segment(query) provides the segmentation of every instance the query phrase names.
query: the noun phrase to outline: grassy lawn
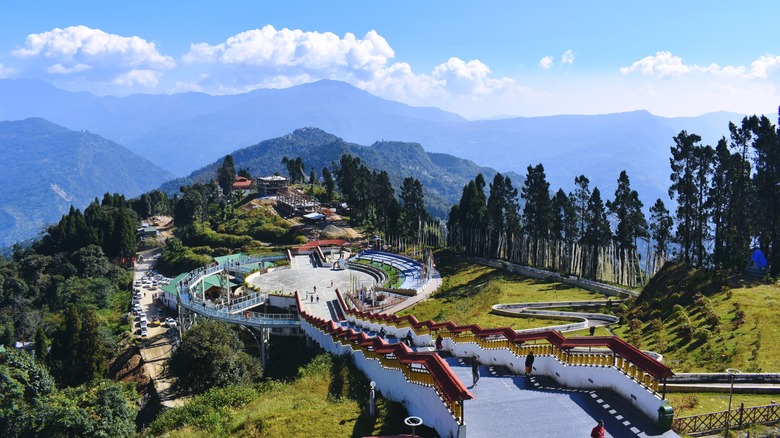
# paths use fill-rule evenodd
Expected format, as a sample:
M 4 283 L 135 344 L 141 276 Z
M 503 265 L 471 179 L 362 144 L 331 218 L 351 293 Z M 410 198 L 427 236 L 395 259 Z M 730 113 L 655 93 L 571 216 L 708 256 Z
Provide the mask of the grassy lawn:
M 728 410 L 729 393 L 712 393 L 706 392 L 704 393 L 667 393 L 667 398 L 675 409 L 675 416 L 688 416 L 714 412 L 719 412 Z M 745 408 L 756 406 L 763 406 L 771 404 L 772 400 L 778 401 L 778 394 L 734 394 L 732 401 L 732 411 L 739 408 L 741 403 L 744 403 Z
M 522 329 L 567 323 L 571 321 L 528 318 L 517 318 L 500 316 L 490 313 L 492 305 L 502 303 L 554 301 L 574 301 L 603 299 L 602 295 L 567 285 L 526 278 L 493 268 L 468 263 L 445 254 L 437 255 L 437 268 L 445 279 L 440 289 L 431 297 L 399 313 L 399 315 L 411 314 L 421 321 L 431 319 L 437 322 L 452 321 L 457 324 L 468 324 L 475 323 L 486 328 L 510 326 L 515 329 Z
M 368 412 L 368 382 L 363 374 L 342 358 L 321 354 L 300 370 L 297 378 L 287 383 L 278 382 L 267 382 L 254 389 L 255 393 L 245 397 L 246 403 L 234 403 L 234 408 L 220 408 L 226 403 L 239 398 L 233 393 L 240 393 L 240 388 L 225 388 L 226 396 L 218 397 L 210 393 L 193 400 L 190 405 L 168 411 L 161 415 L 149 430 L 149 435 L 173 437 L 255 437 L 260 436 L 277 437 L 355 437 L 409 433 L 408 427 L 402 424 L 407 412 L 401 404 L 378 399 L 377 406 L 377 416 L 373 419 Z M 425 430 L 422 436 L 432 436 L 430 430 Z

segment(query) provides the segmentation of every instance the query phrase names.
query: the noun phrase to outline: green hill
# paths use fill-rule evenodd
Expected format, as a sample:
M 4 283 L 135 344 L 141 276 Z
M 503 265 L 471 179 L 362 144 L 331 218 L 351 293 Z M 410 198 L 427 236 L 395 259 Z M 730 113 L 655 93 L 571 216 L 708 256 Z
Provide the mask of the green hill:
M 320 179 L 322 168 L 338 161 L 343 154 L 351 154 L 358 157 L 372 169 L 387 171 L 397 193 L 403 178 L 411 176 L 419 179 L 424 186 L 426 206 L 431 215 L 442 218 L 446 217 L 452 204 L 459 202 L 463 187 L 480 172 L 490 182 L 497 170 L 479 166 L 471 161 L 440 153 L 427 153 L 420 144 L 394 141 L 381 141 L 368 146 L 349 143 L 338 137 L 316 128 L 302 128 L 284 136 L 263 141 L 255 145 L 232 152 L 236 169 L 247 168 L 252 175 L 270 175 L 276 172 L 285 175 L 286 169 L 282 162 L 283 157 L 304 157 L 306 176 L 312 169 Z M 162 186 L 162 190 L 176 194 L 180 186 L 209 181 L 215 178 L 217 169 L 223 160 L 219 160 L 194 172 L 186 178 L 170 181 Z M 509 173 L 516 187 L 522 185 L 522 178 L 514 173 Z
M 680 264 L 668 263 L 651 280 L 633 306 L 629 306 L 625 316 L 627 323 L 616 329 L 617 333 L 641 347 L 663 353 L 667 364 L 676 372 L 704 371 L 711 372 L 722 372 L 727 368 L 737 368 L 745 372 L 776 372 L 780 367 L 780 355 L 773 346 L 780 333 L 780 288 L 770 282 L 744 282 L 738 274 L 718 273 L 690 268 Z M 640 321 L 633 330 L 630 326 L 630 320 Z M 635 329 L 641 333 L 632 339 L 632 333 Z
M 9 246 L 15 242 L 36 236 L 47 224 L 55 222 L 73 205 L 79 208 L 85 207 L 91 201 L 107 192 L 123 194 L 132 197 L 153 189 L 173 176 L 169 173 L 120 145 L 85 131 L 76 132 L 39 118 L 8 122 L 0 122 L 0 148 L 4 153 L 4 164 L 0 176 L 0 247 Z

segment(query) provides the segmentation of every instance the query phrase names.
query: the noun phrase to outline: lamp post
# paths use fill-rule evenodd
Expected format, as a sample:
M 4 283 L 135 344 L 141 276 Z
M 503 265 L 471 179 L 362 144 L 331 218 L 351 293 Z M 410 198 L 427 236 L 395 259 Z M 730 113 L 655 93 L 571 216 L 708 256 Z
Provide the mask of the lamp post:
M 731 408 L 732 402 L 733 390 L 734 376 L 743 373 L 737 369 L 730 368 L 726 369 L 726 373 L 730 376 L 730 388 L 728 410 L 726 420 L 726 424 L 724 436 L 728 437 L 729 428 L 730 424 Z
M 412 438 L 416 438 L 415 430 L 416 426 L 419 426 L 423 424 L 423 422 L 421 418 L 416 416 L 411 416 L 406 418 L 405 417 L 404 423 L 405 421 L 405 424 L 412 427 Z
M 374 417 L 375 415 L 375 392 L 376 382 L 371 380 L 370 385 L 370 401 L 369 410 L 370 416 Z

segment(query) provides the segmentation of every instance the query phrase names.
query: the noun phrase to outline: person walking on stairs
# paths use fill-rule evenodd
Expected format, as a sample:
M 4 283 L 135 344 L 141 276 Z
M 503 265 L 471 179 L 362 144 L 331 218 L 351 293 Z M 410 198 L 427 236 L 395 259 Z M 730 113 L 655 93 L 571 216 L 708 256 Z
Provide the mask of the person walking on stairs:
M 533 368 L 534 359 L 535 359 L 533 352 L 531 350 L 527 356 L 525 360 L 525 372 L 526 376 L 530 376 Z

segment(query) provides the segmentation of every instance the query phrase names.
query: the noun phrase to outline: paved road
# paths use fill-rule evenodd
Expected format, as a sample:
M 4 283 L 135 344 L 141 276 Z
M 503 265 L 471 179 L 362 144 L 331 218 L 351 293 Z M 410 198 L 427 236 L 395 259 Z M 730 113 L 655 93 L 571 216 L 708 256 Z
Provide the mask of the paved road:
M 169 336 L 168 328 L 163 325 L 156 327 L 148 326 L 148 338 L 144 339 L 140 337 L 140 324 L 137 317 L 133 320 L 133 334 L 142 342 L 140 351 L 146 371 L 154 383 L 157 392 L 161 399 L 163 406 L 172 407 L 182 405 L 184 400 L 172 398 L 170 392 L 171 381 L 167 376 L 165 365 L 170 355 L 172 348 L 171 340 Z M 140 287 L 142 291 L 141 304 L 142 310 L 146 312 L 150 322 L 152 314 L 160 314 L 160 310 L 154 300 L 155 295 L 160 289 Z M 154 263 L 151 256 L 162 251 L 160 250 L 153 250 L 140 253 L 144 258 L 144 262 L 136 263 L 133 282 L 142 278 L 148 270 L 153 269 Z M 164 313 L 165 308 L 161 305 Z

